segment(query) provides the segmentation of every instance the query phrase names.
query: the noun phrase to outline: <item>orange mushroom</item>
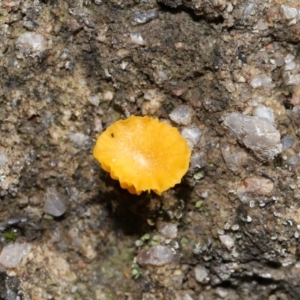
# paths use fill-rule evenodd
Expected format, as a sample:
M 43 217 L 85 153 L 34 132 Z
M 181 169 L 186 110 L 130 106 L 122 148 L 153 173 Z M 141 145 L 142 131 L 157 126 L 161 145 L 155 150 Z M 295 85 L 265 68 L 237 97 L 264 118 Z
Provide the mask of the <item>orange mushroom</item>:
M 93 153 L 94 157 L 98 160 L 105 171 L 109 172 L 112 178 L 119 180 L 121 187 L 128 190 L 130 193 L 139 195 L 143 191 L 148 191 L 152 190 L 159 195 L 164 191 L 174 186 L 175 184 L 180 183 L 182 177 L 188 170 L 191 152 L 185 139 L 181 137 L 179 131 L 173 127 L 156 119 L 145 116 L 145 117 L 132 116 L 127 119 L 118 121 L 107 128 L 99 137 L 94 148 Z

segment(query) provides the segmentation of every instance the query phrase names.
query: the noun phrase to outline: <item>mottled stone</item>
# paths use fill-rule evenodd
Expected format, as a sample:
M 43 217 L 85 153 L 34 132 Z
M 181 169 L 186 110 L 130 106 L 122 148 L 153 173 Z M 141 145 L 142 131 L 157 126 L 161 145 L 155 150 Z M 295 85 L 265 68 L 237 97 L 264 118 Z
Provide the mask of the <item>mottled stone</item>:
M 282 151 L 282 146 L 280 142 L 280 133 L 267 119 L 256 116 L 251 116 L 245 115 L 238 113 L 232 113 L 227 115 L 224 119 L 223 125 L 228 128 L 229 135 L 230 135 L 244 144 L 247 148 L 251 149 L 258 158 L 263 161 L 267 160 L 271 160 Z
M 48 214 L 53 216 L 58 217 L 64 214 L 66 210 L 66 205 L 64 197 L 53 187 L 51 187 L 47 189 L 46 193 L 46 197 L 43 211 Z
M 234 244 L 234 240 L 228 235 L 220 235 L 219 238 L 221 242 L 227 249 L 227 250 L 231 250 L 233 248 Z
M 13 268 L 17 267 L 23 258 L 25 256 L 29 254 L 31 248 L 30 245 L 23 243 L 15 243 L 4 246 L 0 255 L 0 263 L 6 268 Z
M 206 282 L 208 278 L 207 278 L 209 273 L 207 269 L 203 266 L 201 265 L 197 265 L 194 269 L 194 273 L 196 281 L 200 283 L 202 283 Z
M 199 128 L 195 127 L 187 127 L 183 129 L 181 133 L 182 137 L 185 138 L 190 148 L 190 149 L 194 149 L 193 148 L 199 141 L 202 133 Z
M 46 41 L 43 35 L 37 33 L 31 32 L 26 32 L 22 34 L 21 34 L 16 41 L 16 47 L 20 52 L 23 56 L 33 56 L 31 57 L 40 56 L 46 49 Z
M 178 124 L 187 125 L 189 125 L 192 121 L 192 119 L 195 113 L 193 109 L 190 107 L 186 105 L 180 105 L 174 109 L 169 116 L 170 116 L 171 120 Z
M 255 196 L 266 196 L 270 195 L 274 187 L 273 183 L 270 179 L 262 177 L 249 177 L 245 179 L 239 184 L 239 185 L 237 189 L 237 195 L 240 200 L 245 203 L 247 203 Z
M 152 265 L 153 266 L 162 266 L 171 262 L 173 261 L 174 255 L 171 249 L 165 246 L 158 245 L 150 248 L 141 250 L 137 257 L 137 261 L 139 265 L 144 266 Z
M 158 221 L 156 224 L 157 229 L 159 233 L 160 233 L 166 237 L 172 239 L 177 237 L 177 232 L 178 232 L 176 223 L 174 224 L 167 222 L 162 221 Z

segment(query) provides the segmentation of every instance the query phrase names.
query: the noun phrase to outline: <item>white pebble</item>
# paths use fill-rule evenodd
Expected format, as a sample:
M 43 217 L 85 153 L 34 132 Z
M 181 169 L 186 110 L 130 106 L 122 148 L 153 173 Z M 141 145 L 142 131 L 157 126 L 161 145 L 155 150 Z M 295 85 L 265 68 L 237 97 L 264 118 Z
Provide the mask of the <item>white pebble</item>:
M 297 9 L 295 8 L 284 5 L 281 5 L 281 10 L 286 19 L 291 20 L 291 19 L 295 19 L 297 17 L 298 13 Z
M 181 135 L 184 139 L 185 138 L 191 150 L 199 141 L 202 133 L 197 127 L 187 127 L 182 130 Z
M 174 109 L 169 116 L 170 116 L 171 120 L 178 124 L 187 125 L 189 125 L 192 121 L 192 119 L 195 113 L 193 109 L 186 105 L 180 105 Z
M 263 105 L 258 105 L 254 110 L 253 115 L 256 116 L 267 119 L 269 122 L 273 124 L 275 120 L 274 115 L 273 109 L 269 107 L 267 107 Z
M 234 240 L 228 235 L 220 235 L 219 238 L 221 242 L 227 249 L 227 250 L 231 250 L 234 245 Z
M 22 55 L 27 56 L 33 56 L 31 57 L 40 56 L 46 49 L 46 41 L 43 35 L 32 32 L 26 32 L 22 34 L 21 34 L 16 41 L 16 48 L 20 51 Z
M 272 83 L 272 79 L 270 77 L 264 76 L 258 75 L 260 76 L 254 76 L 251 81 L 250 84 L 253 88 L 266 87 L 264 88 L 270 87 L 271 83 Z
M 144 45 L 144 40 L 141 34 L 142 33 L 136 32 L 134 33 L 132 33 L 130 34 L 131 42 L 136 44 L 139 45 Z

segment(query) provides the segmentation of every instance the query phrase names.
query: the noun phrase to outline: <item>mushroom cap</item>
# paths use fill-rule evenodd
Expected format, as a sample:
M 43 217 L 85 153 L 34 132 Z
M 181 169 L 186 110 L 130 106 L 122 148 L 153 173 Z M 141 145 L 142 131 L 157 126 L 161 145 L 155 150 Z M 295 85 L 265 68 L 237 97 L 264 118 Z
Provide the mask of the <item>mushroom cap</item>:
M 107 128 L 99 137 L 94 148 L 93 153 L 94 157 L 98 160 L 105 171 L 109 172 L 112 178 L 119 180 L 121 187 L 127 189 L 130 193 L 139 195 L 143 191 L 148 191 L 153 190 L 155 193 L 160 194 L 180 182 L 182 177 L 188 170 L 191 152 L 185 139 L 180 134 L 178 130 L 168 124 L 147 116 L 142 117 L 132 116 L 127 119 L 118 121 Z

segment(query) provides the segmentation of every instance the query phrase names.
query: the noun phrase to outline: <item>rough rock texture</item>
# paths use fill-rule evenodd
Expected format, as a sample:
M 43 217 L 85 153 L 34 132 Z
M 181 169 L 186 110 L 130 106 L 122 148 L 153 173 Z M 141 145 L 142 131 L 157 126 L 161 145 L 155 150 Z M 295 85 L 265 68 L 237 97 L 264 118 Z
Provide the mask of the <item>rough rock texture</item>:
M 242 143 L 248 148 L 252 150 L 257 157 L 262 160 L 271 160 L 282 151 L 282 146 L 280 142 L 280 134 L 278 130 L 273 126 L 271 122 L 265 118 L 260 117 L 256 116 L 249 116 L 238 113 L 231 113 L 224 118 L 223 125 L 228 128 L 229 134 L 234 138 L 238 140 Z

